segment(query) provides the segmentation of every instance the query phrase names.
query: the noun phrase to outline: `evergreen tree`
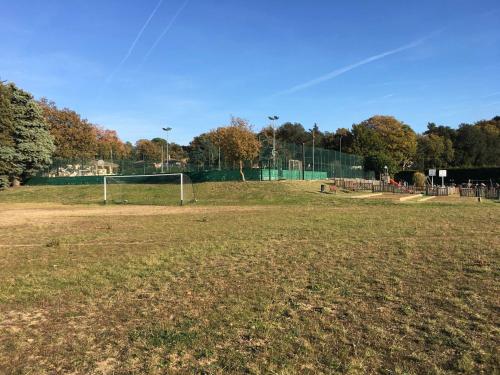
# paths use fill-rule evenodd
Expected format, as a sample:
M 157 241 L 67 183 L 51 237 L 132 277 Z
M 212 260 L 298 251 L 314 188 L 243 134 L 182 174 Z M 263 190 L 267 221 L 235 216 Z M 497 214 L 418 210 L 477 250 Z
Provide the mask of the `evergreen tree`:
M 55 147 L 47 125 L 44 120 L 41 110 L 31 94 L 18 88 L 13 84 L 9 84 L 8 88 L 10 92 L 10 105 L 13 115 L 13 144 L 14 152 L 12 162 L 6 172 L 9 175 L 12 182 L 31 176 L 39 170 L 51 163 L 51 157 Z
M 0 81 L 0 176 L 6 176 L 13 167 L 14 155 L 15 155 L 14 131 L 14 115 L 10 101 L 11 93 L 9 86 L 5 85 Z M 6 179 L 3 177 L 0 183 L 0 188 L 6 184 Z

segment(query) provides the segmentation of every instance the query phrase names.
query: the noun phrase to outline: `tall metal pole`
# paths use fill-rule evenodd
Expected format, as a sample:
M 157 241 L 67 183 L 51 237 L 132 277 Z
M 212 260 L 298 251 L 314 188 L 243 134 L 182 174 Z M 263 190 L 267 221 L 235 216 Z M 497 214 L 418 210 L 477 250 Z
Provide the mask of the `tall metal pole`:
M 315 163 L 315 130 L 313 126 L 312 133 L 312 179 L 314 179 Z M 316 122 L 314 125 L 316 126 Z
M 165 172 L 164 171 L 164 146 L 162 142 L 161 151 L 161 173 Z
M 167 162 L 167 173 L 169 170 L 169 157 L 168 140 L 168 132 L 172 130 L 172 128 L 170 127 L 162 128 L 166 133 L 166 140 Z M 163 156 L 162 158 L 162 172 L 163 170 Z
M 305 144 L 303 141 L 302 146 L 302 180 L 305 180 Z
M 166 143 L 166 148 L 167 156 L 166 154 L 167 164 L 166 162 L 167 166 L 167 172 L 169 172 L 169 157 L 168 140 L 168 134 L 167 132 Z
M 344 136 L 340 136 L 340 177 L 342 180 L 343 176 L 342 161 L 342 137 Z
M 274 120 L 272 124 L 273 132 L 273 147 L 272 151 L 273 159 L 273 169 L 276 169 L 276 156 L 275 158 L 276 150 L 276 146 L 275 144 L 276 140 L 275 133 L 276 133 L 275 129 Z
M 273 131 L 273 147 L 272 151 L 273 161 L 273 169 L 276 169 L 276 137 L 275 120 L 279 120 L 279 116 L 274 115 L 272 116 L 268 116 L 268 119 L 271 120 L 272 127 Z

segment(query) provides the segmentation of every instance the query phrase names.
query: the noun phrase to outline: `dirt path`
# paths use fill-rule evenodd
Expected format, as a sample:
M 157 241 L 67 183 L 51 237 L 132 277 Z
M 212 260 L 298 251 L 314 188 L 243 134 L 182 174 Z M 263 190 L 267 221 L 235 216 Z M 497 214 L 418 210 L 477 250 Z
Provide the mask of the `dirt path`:
M 50 204 L 27 204 L 18 203 L 14 204 L 0 204 L 0 227 L 35 223 L 39 223 L 55 219 L 75 218 L 79 217 L 100 216 L 139 216 L 162 215 L 169 215 L 195 213 L 224 212 L 236 212 L 261 210 L 267 208 L 262 206 L 216 206 L 218 207 L 206 206 L 141 206 L 134 205 L 126 206 L 96 206 L 74 205 L 70 206 L 66 205 Z

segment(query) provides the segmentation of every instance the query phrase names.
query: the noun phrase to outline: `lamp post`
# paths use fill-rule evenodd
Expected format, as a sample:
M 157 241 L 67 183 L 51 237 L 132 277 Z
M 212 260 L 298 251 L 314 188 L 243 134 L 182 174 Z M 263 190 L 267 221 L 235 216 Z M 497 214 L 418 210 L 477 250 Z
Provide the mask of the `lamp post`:
M 166 133 L 166 142 L 167 160 L 167 173 L 169 170 L 169 159 L 168 140 L 168 132 L 172 130 L 172 128 L 170 127 L 166 127 L 162 128 Z M 162 146 L 162 154 L 161 169 L 162 174 L 163 172 L 164 158 L 163 145 Z
M 341 134 L 340 139 L 340 150 L 339 148 L 340 156 L 340 176 L 341 180 L 343 178 L 342 161 L 342 140 L 343 136 Z
M 271 120 L 272 127 L 273 131 L 273 147 L 272 151 L 273 163 L 273 169 L 276 169 L 276 136 L 275 121 L 279 119 L 279 116 L 274 115 L 272 116 L 268 116 L 268 119 Z
M 315 122 L 312 131 L 312 179 L 314 179 L 315 165 L 315 128 L 317 125 Z
M 219 133 L 215 133 L 217 134 L 217 138 L 218 154 L 218 169 L 220 172 L 221 168 L 221 145 L 220 147 L 221 142 L 221 138 Z

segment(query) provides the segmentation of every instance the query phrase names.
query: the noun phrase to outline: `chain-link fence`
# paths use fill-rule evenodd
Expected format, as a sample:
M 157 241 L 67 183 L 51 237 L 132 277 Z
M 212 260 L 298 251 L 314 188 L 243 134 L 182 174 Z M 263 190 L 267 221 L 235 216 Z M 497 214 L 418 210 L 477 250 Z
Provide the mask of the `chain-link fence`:
M 277 141 L 273 146 L 272 141 L 261 141 L 262 146 L 257 160 L 245 162 L 245 169 L 259 169 L 260 180 L 277 180 L 281 179 L 296 180 L 303 180 L 333 178 L 351 178 L 372 179 L 376 176 L 373 171 L 365 171 L 363 167 L 363 158 L 357 155 L 343 153 L 333 150 L 324 149 L 303 144 L 299 145 L 286 143 Z M 111 175 L 146 175 L 164 173 L 215 171 L 233 171 L 239 168 L 238 163 L 228 160 L 220 149 L 215 148 L 204 154 L 197 152 L 195 163 L 189 159 L 164 161 L 162 166 L 161 160 L 151 160 L 144 158 L 137 160 L 105 160 L 83 159 L 65 159 L 55 158 L 52 164 L 39 173 L 39 176 L 48 177 L 102 176 Z
M 353 178 L 372 179 L 376 176 L 373 171 L 365 171 L 363 165 L 363 157 L 356 155 L 342 153 L 338 151 L 325 149 L 303 144 L 299 145 L 280 142 L 276 142 L 274 148 L 274 153 L 272 143 L 268 142 L 263 144 L 260 154 L 260 166 L 264 169 L 271 170 L 272 179 L 306 179 L 333 178 Z

